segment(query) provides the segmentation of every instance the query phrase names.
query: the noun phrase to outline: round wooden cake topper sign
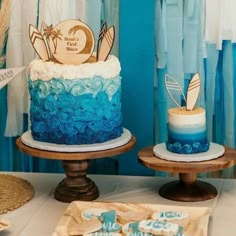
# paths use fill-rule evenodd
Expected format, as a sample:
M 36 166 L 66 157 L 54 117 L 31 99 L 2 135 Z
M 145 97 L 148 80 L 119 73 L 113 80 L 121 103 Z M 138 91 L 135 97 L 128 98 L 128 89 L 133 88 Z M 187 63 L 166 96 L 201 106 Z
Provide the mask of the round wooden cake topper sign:
M 67 64 L 78 65 L 84 62 L 90 57 L 93 52 L 94 46 L 94 38 L 93 33 L 87 25 L 81 21 L 77 20 L 67 20 L 60 23 L 56 26 L 53 29 L 50 36 L 51 38 L 51 42 L 49 45 L 52 54 L 55 59 L 63 64 Z

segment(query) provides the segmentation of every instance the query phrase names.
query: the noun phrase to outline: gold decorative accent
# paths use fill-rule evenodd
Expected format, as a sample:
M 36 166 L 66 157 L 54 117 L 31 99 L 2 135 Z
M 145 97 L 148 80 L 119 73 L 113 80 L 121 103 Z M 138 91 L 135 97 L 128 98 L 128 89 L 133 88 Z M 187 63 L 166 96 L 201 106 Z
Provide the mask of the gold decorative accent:
M 20 207 L 28 201 L 32 199 L 34 192 L 32 185 L 27 181 L 18 177 L 6 174 L 0 174 L 0 214 L 2 214 Z

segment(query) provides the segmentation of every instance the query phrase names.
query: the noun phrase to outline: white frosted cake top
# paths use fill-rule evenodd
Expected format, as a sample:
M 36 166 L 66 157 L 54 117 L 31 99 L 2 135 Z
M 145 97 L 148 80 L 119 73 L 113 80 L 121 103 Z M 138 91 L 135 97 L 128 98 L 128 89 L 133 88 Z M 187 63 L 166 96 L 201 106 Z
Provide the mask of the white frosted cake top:
M 30 73 L 30 77 L 33 81 L 38 79 L 46 81 L 51 80 L 52 78 L 75 79 L 90 78 L 94 76 L 100 76 L 109 79 L 119 75 L 121 69 L 119 59 L 111 54 L 106 61 L 100 61 L 92 63 L 85 63 L 77 66 L 73 65 L 66 65 L 55 63 L 51 61 L 46 62 L 42 60 L 38 59 L 33 60 L 29 65 Z
M 205 110 L 203 108 L 199 107 L 197 107 L 192 110 L 186 110 L 186 107 L 174 107 L 176 108 L 172 108 L 168 110 L 168 113 L 172 115 L 187 115 L 187 116 L 197 114 L 205 113 Z
M 206 122 L 205 114 L 205 110 L 204 109 L 200 107 L 196 107 L 194 110 L 188 111 L 184 108 L 179 108 L 179 107 L 177 108 L 173 108 L 168 110 L 168 122 L 177 126 L 179 125 L 180 126 L 186 125 L 205 124 Z

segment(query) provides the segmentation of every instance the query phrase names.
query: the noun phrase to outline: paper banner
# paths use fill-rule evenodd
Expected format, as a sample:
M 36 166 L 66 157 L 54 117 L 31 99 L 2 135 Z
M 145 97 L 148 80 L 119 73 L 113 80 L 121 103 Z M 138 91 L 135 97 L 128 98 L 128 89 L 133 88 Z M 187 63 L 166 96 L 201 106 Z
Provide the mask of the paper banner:
M 26 67 L 17 67 L 19 68 L 15 68 L 1 69 L 0 72 L 0 89 L 1 89 L 6 85 L 20 73 L 24 70 L 25 70 Z

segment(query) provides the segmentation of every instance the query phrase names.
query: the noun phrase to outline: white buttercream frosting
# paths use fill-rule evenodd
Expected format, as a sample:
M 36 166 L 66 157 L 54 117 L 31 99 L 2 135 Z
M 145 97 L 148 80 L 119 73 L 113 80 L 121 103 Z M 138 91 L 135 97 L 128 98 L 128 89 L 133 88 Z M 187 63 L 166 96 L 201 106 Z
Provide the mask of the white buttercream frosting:
M 206 117 L 205 111 L 203 108 L 199 107 L 196 108 L 192 111 L 186 111 L 186 110 L 182 108 L 183 109 L 176 107 L 178 108 L 173 108 L 168 110 L 168 123 L 171 125 L 178 126 L 183 127 L 181 126 L 196 125 L 205 125 L 206 121 Z
M 113 78 L 119 75 L 121 69 L 119 59 L 111 54 L 106 61 L 100 61 L 92 63 L 85 63 L 77 66 L 73 65 L 67 65 L 55 63 L 51 61 L 46 62 L 42 60 L 36 59 L 31 62 L 29 66 L 30 76 L 31 80 L 36 80 L 40 79 L 41 80 L 48 81 L 54 78 L 73 79 L 77 79 L 90 78 L 94 76 L 100 76 L 107 79 Z

